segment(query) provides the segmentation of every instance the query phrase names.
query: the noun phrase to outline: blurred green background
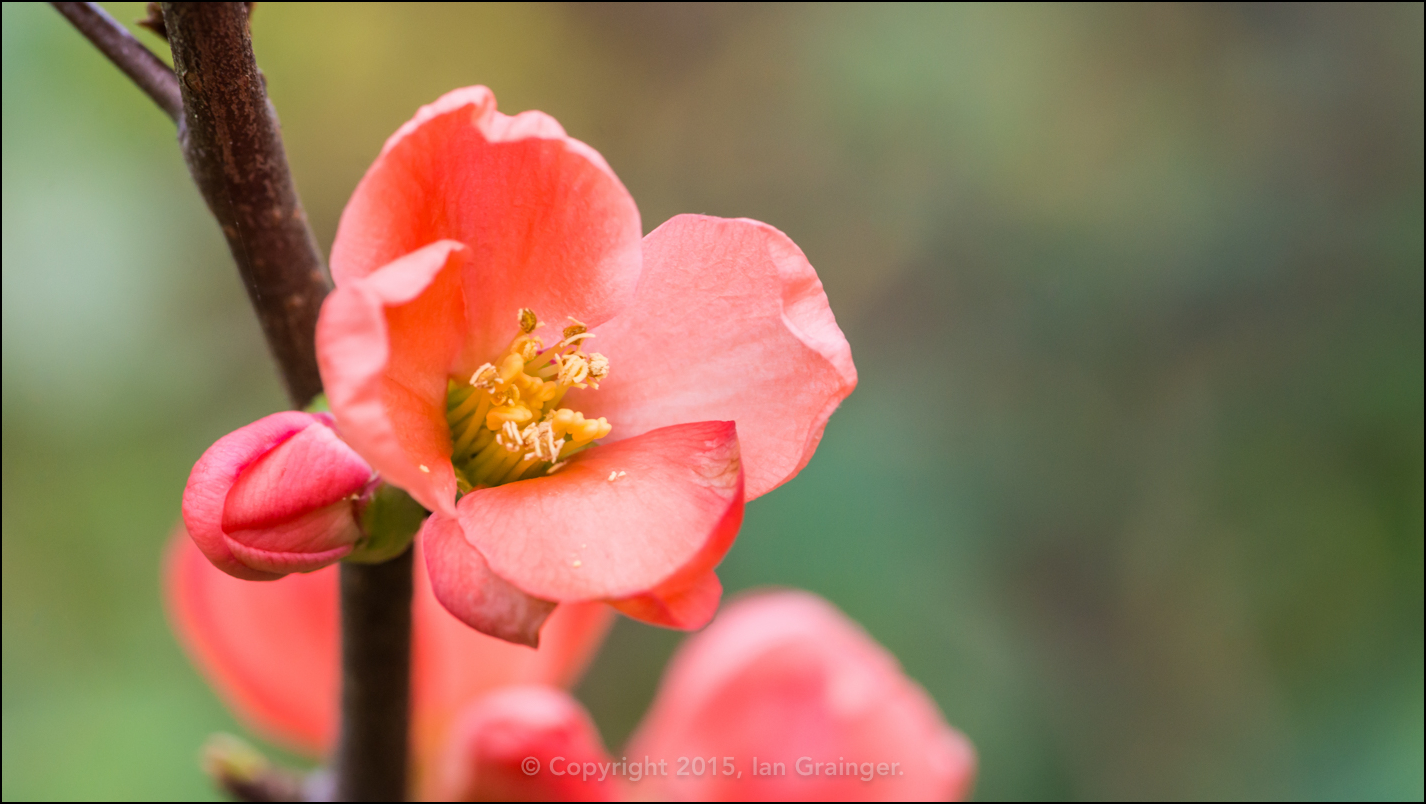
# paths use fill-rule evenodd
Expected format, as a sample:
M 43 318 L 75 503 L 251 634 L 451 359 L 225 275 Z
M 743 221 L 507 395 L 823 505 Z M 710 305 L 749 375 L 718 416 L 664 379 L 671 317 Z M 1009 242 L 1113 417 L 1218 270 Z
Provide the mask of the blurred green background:
M 542 108 L 604 154 L 639 202 L 646 231 L 679 211 L 754 217 L 786 230 L 817 266 L 860 369 L 861 385 L 832 420 L 817 456 L 795 481 L 754 504 L 721 573 L 729 592 L 773 583 L 826 595 L 891 649 L 981 751 L 980 798 L 1422 798 L 1423 762 L 1423 6 L 334 6 L 259 4 L 252 28 L 300 190 L 325 252 L 346 198 L 386 137 L 420 105 L 461 84 L 489 84 L 506 112 Z M 165 625 L 158 593 L 158 559 L 192 461 L 220 434 L 284 406 L 284 398 L 220 235 L 188 178 L 166 118 L 47 5 L 3 4 L 3 798 L 212 798 L 195 753 L 209 731 L 238 728 L 183 658 Z M 616 750 L 636 724 L 680 635 L 621 621 L 579 691 Z M 141 3 L 112 3 L 119 20 L 142 17 Z

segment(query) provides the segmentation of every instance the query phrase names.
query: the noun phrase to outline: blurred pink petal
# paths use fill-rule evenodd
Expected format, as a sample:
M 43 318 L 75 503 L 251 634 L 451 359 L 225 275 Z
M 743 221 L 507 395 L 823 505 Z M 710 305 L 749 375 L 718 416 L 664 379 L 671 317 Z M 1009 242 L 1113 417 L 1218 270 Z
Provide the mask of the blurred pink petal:
M 284 746 L 308 754 L 319 754 L 332 744 L 335 734 L 338 681 L 339 625 L 335 566 L 309 574 L 295 574 L 267 583 L 254 583 L 234 578 L 211 565 L 180 526 L 169 543 L 165 567 L 165 594 L 168 614 L 181 643 L 233 712 L 256 732 Z
M 631 757 L 732 757 L 742 777 L 719 774 L 651 776 L 634 787 L 636 797 L 684 800 L 958 800 L 968 795 L 975 771 L 975 753 L 966 738 L 947 725 L 932 699 L 902 672 L 895 658 L 831 605 L 812 594 L 790 591 L 758 594 L 732 603 L 707 630 L 689 639 L 671 662 L 654 702 L 626 752 Z M 779 775 L 752 775 L 754 757 L 758 768 Z
M 563 691 L 539 686 L 516 686 L 493 692 L 467 708 L 452 732 L 451 740 L 440 762 L 435 797 L 442 800 L 483 801 L 611 801 L 621 799 L 620 778 L 611 774 L 611 762 L 596 728 L 582 706 Z
M 291 749 L 317 756 L 330 750 L 335 740 L 340 677 L 337 569 L 333 566 L 310 574 L 296 574 L 268 583 L 243 582 L 214 568 L 179 527 L 170 542 L 165 567 L 165 595 L 170 620 L 187 652 L 236 715 L 261 735 Z M 489 690 L 513 683 L 574 684 L 603 639 L 613 616 L 606 605 L 560 605 L 544 624 L 539 651 L 479 634 L 455 619 L 434 599 L 423 571 L 416 570 L 413 605 L 412 734 L 418 781 L 446 738 L 451 721 L 462 706 Z

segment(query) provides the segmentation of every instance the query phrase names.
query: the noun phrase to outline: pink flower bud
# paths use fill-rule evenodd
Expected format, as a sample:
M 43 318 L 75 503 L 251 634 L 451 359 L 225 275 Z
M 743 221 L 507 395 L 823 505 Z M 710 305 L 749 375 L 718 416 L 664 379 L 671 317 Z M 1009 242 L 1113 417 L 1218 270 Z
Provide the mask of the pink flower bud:
M 290 412 L 273 414 L 224 436 L 205 452 L 192 471 L 183 498 L 183 520 L 195 543 L 215 566 L 236 577 L 251 580 L 271 580 L 291 572 L 309 572 L 348 556 L 363 534 L 359 526 L 360 506 L 377 481 L 374 471 L 334 433 L 331 415 Z

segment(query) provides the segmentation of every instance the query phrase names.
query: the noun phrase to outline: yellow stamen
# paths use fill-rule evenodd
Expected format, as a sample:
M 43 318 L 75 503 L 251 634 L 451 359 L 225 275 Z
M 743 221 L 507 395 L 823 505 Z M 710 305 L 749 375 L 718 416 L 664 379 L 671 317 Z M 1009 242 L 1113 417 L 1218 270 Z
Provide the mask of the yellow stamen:
M 490 390 L 494 388 L 498 378 L 498 371 L 494 365 L 490 363 L 485 363 L 474 373 L 470 379 L 469 384 L 479 389 Z
M 519 354 L 509 354 L 501 362 L 498 375 L 500 383 L 508 383 L 512 382 L 516 375 L 523 373 L 525 361 Z
M 504 351 L 489 362 L 483 363 L 466 381 L 452 380 L 448 388 L 446 408 L 458 485 L 462 492 L 544 475 L 557 470 L 570 456 L 609 434 L 612 428 L 605 419 L 586 419 L 581 413 L 559 406 L 568 389 L 594 387 L 610 373 L 610 361 L 603 354 L 583 352 L 583 344 L 594 336 L 584 323 L 570 317 L 571 324 L 563 329 L 561 340 L 547 350 L 534 331 L 542 326 L 532 310 L 524 308 L 517 313 L 519 331 Z
M 543 343 L 538 337 L 530 336 L 519 339 L 519 353 L 524 361 L 527 363 L 535 359 L 543 348 Z
M 608 376 L 610 366 L 608 358 L 598 352 L 589 354 L 589 378 L 596 382 L 601 381 Z
M 486 428 L 493 430 L 499 430 L 505 422 L 524 423 L 534 417 L 529 409 L 519 405 L 503 405 L 491 410 L 486 416 Z

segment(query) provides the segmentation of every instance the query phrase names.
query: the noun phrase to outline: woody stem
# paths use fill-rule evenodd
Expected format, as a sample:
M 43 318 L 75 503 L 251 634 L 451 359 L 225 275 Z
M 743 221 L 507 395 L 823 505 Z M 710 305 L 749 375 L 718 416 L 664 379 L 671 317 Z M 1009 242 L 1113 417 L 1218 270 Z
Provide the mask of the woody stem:
M 294 185 L 283 148 L 279 126 L 253 55 L 246 3 L 162 3 L 163 19 L 173 54 L 173 71 L 94 3 L 54 3 L 55 7 L 177 122 L 180 147 L 193 179 L 223 231 L 293 405 L 301 409 L 323 390 L 315 353 L 315 321 L 330 285 Z M 341 572 L 343 685 L 341 734 L 335 765 L 337 798 L 345 800 L 397 800 L 406 794 L 410 642 L 411 552 L 378 565 L 343 564 Z
M 341 705 L 343 717 L 335 766 L 337 801 L 404 800 L 406 792 L 407 741 L 410 676 L 411 613 L 413 549 L 407 549 L 401 556 L 381 564 L 342 563 L 340 572 L 343 672 Z

